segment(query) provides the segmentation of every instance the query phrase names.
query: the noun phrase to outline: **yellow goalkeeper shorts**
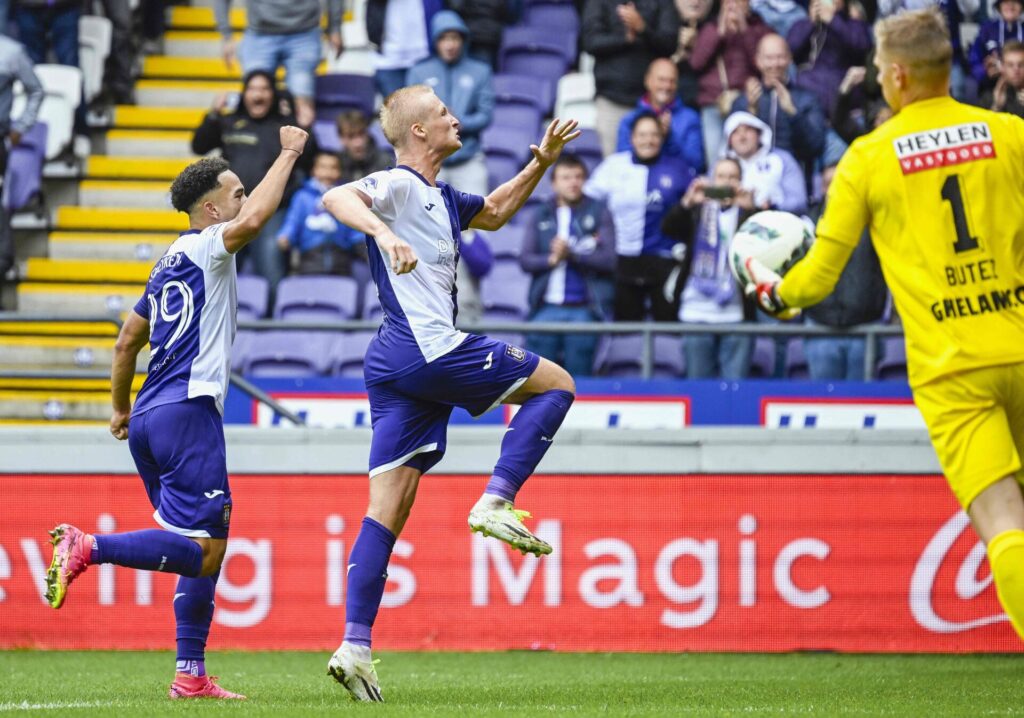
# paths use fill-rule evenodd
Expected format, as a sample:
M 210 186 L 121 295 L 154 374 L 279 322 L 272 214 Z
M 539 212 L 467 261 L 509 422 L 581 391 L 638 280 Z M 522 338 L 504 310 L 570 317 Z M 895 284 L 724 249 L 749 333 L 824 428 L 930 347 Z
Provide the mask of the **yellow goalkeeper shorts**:
M 1022 482 L 1020 457 L 1024 452 L 1024 362 L 971 370 L 943 377 L 914 389 L 914 400 L 924 419 L 943 471 L 960 504 L 966 509 L 979 494 L 994 483 L 1012 475 Z

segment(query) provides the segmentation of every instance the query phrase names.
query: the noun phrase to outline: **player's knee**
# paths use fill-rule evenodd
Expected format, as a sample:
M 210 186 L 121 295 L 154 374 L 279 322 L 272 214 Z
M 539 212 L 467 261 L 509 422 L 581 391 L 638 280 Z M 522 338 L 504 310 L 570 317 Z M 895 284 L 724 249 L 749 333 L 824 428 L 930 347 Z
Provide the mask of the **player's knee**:
M 562 367 L 558 367 L 558 372 L 555 377 L 553 389 L 567 392 L 571 394 L 575 397 L 576 389 L 575 381 L 569 373 Z
M 227 543 L 226 539 L 205 539 L 197 541 L 203 550 L 202 566 L 199 575 L 202 577 L 214 575 L 220 570 L 225 556 Z

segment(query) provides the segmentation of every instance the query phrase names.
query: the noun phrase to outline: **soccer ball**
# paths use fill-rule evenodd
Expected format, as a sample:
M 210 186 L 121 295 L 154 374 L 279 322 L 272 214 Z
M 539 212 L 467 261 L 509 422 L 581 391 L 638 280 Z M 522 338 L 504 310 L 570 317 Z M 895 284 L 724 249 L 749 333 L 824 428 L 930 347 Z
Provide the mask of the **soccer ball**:
M 746 268 L 746 259 L 755 258 L 765 266 L 781 275 L 806 254 L 813 240 L 811 229 L 806 222 L 792 213 L 768 210 L 760 212 L 748 218 L 735 233 L 729 248 L 729 265 L 734 276 L 742 287 L 752 282 Z

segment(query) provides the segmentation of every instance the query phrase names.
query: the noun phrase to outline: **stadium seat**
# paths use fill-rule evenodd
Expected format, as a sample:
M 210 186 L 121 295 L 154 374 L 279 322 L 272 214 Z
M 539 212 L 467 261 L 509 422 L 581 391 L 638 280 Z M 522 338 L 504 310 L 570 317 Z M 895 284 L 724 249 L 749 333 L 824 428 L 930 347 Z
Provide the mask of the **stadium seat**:
M 803 339 L 799 337 L 792 337 L 787 344 L 785 356 L 785 378 L 809 380 L 809 370 L 804 351 Z
M 489 233 L 486 238 L 496 262 L 508 259 L 518 261 L 525 232 L 525 227 L 507 224 L 499 229 Z
M 314 90 L 317 115 L 318 119 L 332 119 L 346 109 L 360 109 L 369 116 L 373 115 L 376 90 L 373 77 L 368 75 L 335 73 L 316 76 Z
M 539 93 L 546 97 L 552 96 L 556 83 L 555 79 L 560 77 L 568 70 L 568 64 L 562 52 L 557 46 L 530 43 L 525 45 L 514 45 L 502 49 L 501 69 L 502 73 L 523 75 L 532 77 Z
M 518 129 L 492 126 L 482 133 L 482 145 L 488 170 L 489 181 L 492 189 L 511 178 L 526 164 L 530 156 L 529 145 L 536 142 L 536 138 L 530 133 Z
M 553 95 L 543 91 L 549 88 L 548 84 L 539 85 L 533 77 L 528 75 L 506 74 L 495 74 L 492 81 L 497 101 L 531 103 L 544 115 L 551 110 L 554 99 Z
M 362 378 L 364 360 L 368 344 L 377 333 L 372 331 L 363 331 L 359 332 L 351 332 L 343 334 L 333 348 L 331 371 L 332 375 L 338 376 Z
M 10 149 L 3 187 L 2 200 L 3 207 L 9 212 L 16 212 L 23 209 L 41 192 L 42 174 L 45 162 L 46 146 L 48 130 L 45 122 L 37 122 L 23 134 L 20 143 Z
M 334 119 L 316 119 L 313 124 L 312 128 L 312 132 L 318 148 L 320 150 L 331 152 L 339 152 L 343 149 L 336 123 Z
M 541 138 L 541 130 L 542 113 L 532 104 L 526 104 L 518 102 L 505 102 L 499 99 L 495 107 L 491 127 L 509 128 L 526 131 L 536 136 L 535 142 Z
M 540 27 L 536 26 L 518 26 L 507 28 L 503 31 L 499 58 L 502 72 L 518 72 L 505 67 L 509 54 L 547 53 L 553 51 L 563 58 L 562 70 L 560 73 L 547 76 L 553 79 L 559 77 L 576 62 L 578 30 L 568 31 L 559 26 Z M 527 72 L 532 75 L 537 73 Z
M 112 22 L 105 17 L 86 15 L 82 15 L 79 19 L 79 65 L 83 72 L 84 80 L 84 96 L 86 102 L 90 102 L 101 92 L 105 64 L 110 53 L 112 42 Z
M 555 115 L 560 118 L 568 118 L 577 119 L 581 128 L 592 129 L 596 126 L 596 108 L 594 102 L 596 88 L 593 74 L 577 72 L 563 75 L 558 81 L 556 98 Z
M 525 22 L 527 26 L 535 28 L 558 28 L 578 37 L 580 26 L 580 18 L 572 1 L 561 2 L 554 0 L 549 0 L 545 2 L 530 2 L 525 9 Z
M 882 355 L 877 365 L 877 377 L 882 380 L 907 380 L 907 371 L 905 343 L 903 337 L 884 337 L 882 344 Z
M 640 377 L 642 373 L 642 364 L 643 340 L 641 334 L 616 334 L 603 336 L 598 344 L 594 360 L 594 374 L 604 376 L 621 378 Z
M 357 284 L 354 279 L 347 277 L 323 276 L 293 276 L 284 278 L 278 285 L 274 315 L 277 319 L 297 321 L 340 321 L 355 318 L 357 306 Z
M 487 169 L 489 190 L 493 191 L 497 187 L 511 179 L 521 170 L 524 164 L 522 161 L 505 156 L 485 156 L 485 162 Z
M 588 168 L 588 172 L 593 172 L 597 165 L 603 160 L 603 156 L 599 137 L 596 131 L 592 129 L 583 129 L 580 136 L 569 145 L 567 150 L 581 159 Z
M 364 286 L 363 296 L 362 317 L 367 320 L 379 320 L 383 315 L 383 309 L 380 302 L 376 287 L 372 282 Z
M 677 379 L 685 376 L 685 359 L 682 347 L 682 341 L 680 335 L 654 335 L 652 346 L 652 378 Z
M 35 65 L 34 70 L 44 89 L 45 96 L 38 115 L 38 120 L 45 122 L 48 128 L 46 150 L 46 160 L 52 160 L 61 155 L 71 144 L 73 137 L 73 126 L 75 112 L 82 100 L 82 72 L 79 68 L 62 65 L 45 63 Z M 16 83 L 15 96 L 11 114 L 15 117 L 19 116 L 25 107 L 26 97 L 24 90 L 20 83 Z
M 368 128 L 369 133 L 379 148 L 387 150 L 393 150 L 392 146 L 385 136 L 381 127 L 379 121 L 374 121 Z
M 338 339 L 336 333 L 318 332 L 275 331 L 255 333 L 248 350 L 248 358 L 245 368 L 245 374 L 256 377 L 305 377 L 325 374 L 329 368 L 329 362 Z
M 753 350 L 750 371 L 750 378 L 771 378 L 775 376 L 776 362 L 776 347 L 774 339 L 770 337 L 756 337 Z
M 240 275 L 237 280 L 238 310 L 238 321 L 256 320 L 264 318 L 267 313 L 269 298 L 269 283 L 264 277 L 256 275 Z
M 254 337 L 259 333 L 251 330 L 239 330 L 236 334 L 230 357 L 232 371 L 241 372 L 245 370 L 249 359 L 250 352 L 254 339 Z
M 527 292 L 531 278 L 521 270 L 517 263 L 501 262 L 494 265 L 490 273 L 480 281 L 480 295 L 485 317 L 492 320 L 522 320 L 528 312 Z

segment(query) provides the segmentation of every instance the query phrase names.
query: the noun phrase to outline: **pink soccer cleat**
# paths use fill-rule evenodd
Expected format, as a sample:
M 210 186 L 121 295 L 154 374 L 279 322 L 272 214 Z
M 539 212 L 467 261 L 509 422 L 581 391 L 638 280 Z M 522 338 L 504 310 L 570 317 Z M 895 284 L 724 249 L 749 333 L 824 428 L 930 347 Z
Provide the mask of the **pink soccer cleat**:
M 64 602 L 68 587 L 76 577 L 87 569 L 93 544 L 93 537 L 68 524 L 61 524 L 49 533 L 52 538 L 51 543 L 54 547 L 52 560 L 46 575 L 46 599 L 53 609 L 59 609 Z
M 216 684 L 217 676 L 194 676 L 183 673 L 176 673 L 175 678 L 169 689 L 169 699 L 192 698 L 202 698 L 225 699 L 245 700 L 246 696 L 228 691 Z

